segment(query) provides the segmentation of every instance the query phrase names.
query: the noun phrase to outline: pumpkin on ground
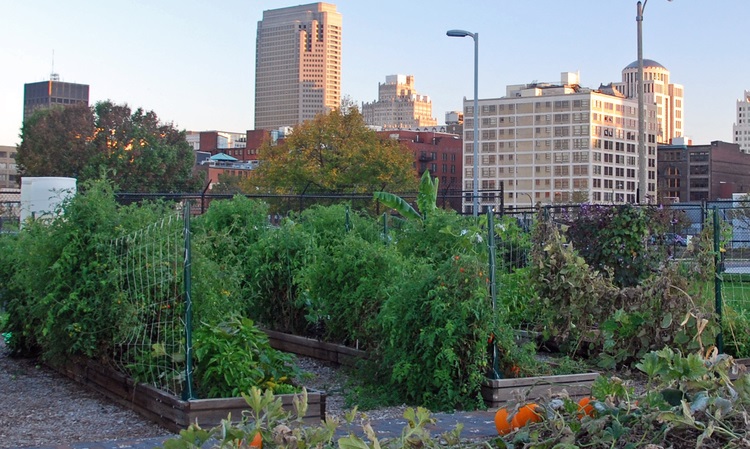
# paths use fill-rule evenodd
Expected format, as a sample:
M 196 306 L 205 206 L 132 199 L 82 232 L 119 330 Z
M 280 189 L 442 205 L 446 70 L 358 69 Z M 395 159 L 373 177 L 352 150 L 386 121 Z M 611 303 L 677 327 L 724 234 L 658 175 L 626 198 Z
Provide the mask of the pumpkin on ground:
M 519 410 L 514 417 L 511 423 L 513 428 L 518 428 L 526 426 L 530 422 L 540 422 L 542 419 L 542 415 L 536 412 L 537 407 L 538 408 L 537 404 L 531 403 L 523 406 Z
M 496 413 L 494 419 L 495 425 L 499 435 L 505 435 L 509 433 L 513 430 L 511 423 L 508 419 L 508 411 L 504 408 L 500 408 Z
M 585 416 L 593 416 L 595 409 L 592 403 L 591 397 L 587 396 L 581 399 L 578 403 L 579 408 L 578 409 L 578 418 L 581 419 Z
M 257 431 L 249 445 L 251 447 L 255 448 L 262 449 L 262 436 L 260 431 Z

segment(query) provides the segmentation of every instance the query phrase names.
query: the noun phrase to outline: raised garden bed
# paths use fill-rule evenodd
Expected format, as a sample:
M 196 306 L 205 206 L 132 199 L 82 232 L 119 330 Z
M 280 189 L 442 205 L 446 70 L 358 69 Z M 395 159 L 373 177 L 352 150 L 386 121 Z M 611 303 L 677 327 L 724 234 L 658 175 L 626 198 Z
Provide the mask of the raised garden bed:
M 268 335 L 270 345 L 275 349 L 282 351 L 305 356 L 346 366 L 354 367 L 358 360 L 366 358 L 367 352 L 342 345 L 328 343 L 309 338 L 268 330 L 263 331 Z
M 528 392 L 527 399 L 534 400 L 541 397 L 549 391 L 553 393 L 558 393 L 565 389 L 572 398 L 580 398 L 590 394 L 591 386 L 600 373 L 591 373 L 530 377 L 522 378 L 496 379 L 486 379 L 483 383 L 481 388 L 482 396 L 486 405 L 491 408 L 499 407 L 516 398 L 518 392 Z
M 70 361 L 63 366 L 53 367 L 63 374 L 120 404 L 131 409 L 173 432 L 177 432 L 196 422 L 202 427 L 209 428 L 217 425 L 231 413 L 233 420 L 239 420 L 243 411 L 249 409 L 243 397 L 218 399 L 200 399 L 185 401 L 173 395 L 144 384 L 135 384 L 133 380 L 110 368 L 90 360 Z M 304 420 L 315 424 L 325 417 L 325 393 L 308 391 L 308 409 Z M 293 394 L 280 395 L 285 409 L 293 411 Z
M 590 394 L 591 385 L 599 373 L 590 373 L 493 380 L 487 379 L 482 386 L 482 394 L 485 404 L 489 407 L 498 407 L 513 399 L 516 390 L 531 390 L 528 397 L 532 399 L 539 398 L 549 390 L 556 392 L 566 389 L 572 397 L 579 398 Z M 276 349 L 348 366 L 354 366 L 357 360 L 367 356 L 366 352 L 339 345 L 331 344 L 308 338 L 272 331 L 266 330 L 271 346 Z

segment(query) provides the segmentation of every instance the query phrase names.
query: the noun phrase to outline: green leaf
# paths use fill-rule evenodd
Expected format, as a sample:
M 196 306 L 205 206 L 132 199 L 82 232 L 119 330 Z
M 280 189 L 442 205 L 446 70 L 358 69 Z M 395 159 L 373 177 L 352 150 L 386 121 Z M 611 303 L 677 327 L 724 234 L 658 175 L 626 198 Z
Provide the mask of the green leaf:
M 341 438 L 337 441 L 340 449 L 370 449 L 368 445 L 361 439 L 353 435 Z
M 669 328 L 672 323 L 673 318 L 671 312 L 667 312 L 662 318 L 661 323 L 661 328 L 664 329 Z
M 395 209 L 398 213 L 407 218 L 417 220 L 422 220 L 421 215 L 407 202 L 402 198 L 394 194 L 386 192 L 374 192 L 373 197 L 380 201 L 389 208 Z

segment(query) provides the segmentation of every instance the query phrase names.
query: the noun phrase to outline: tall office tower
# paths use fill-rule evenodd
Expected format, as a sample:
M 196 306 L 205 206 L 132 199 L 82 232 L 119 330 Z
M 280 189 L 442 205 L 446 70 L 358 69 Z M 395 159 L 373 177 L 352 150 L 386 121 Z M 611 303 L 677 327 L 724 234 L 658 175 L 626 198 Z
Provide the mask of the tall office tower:
M 52 73 L 49 81 L 30 83 L 24 84 L 24 110 L 23 119 L 25 120 L 32 115 L 34 111 L 40 108 L 45 108 L 57 105 L 64 106 L 80 103 L 89 104 L 89 85 L 64 82 L 59 81 L 59 75 Z
M 473 191 L 473 176 L 479 176 L 479 204 L 482 210 L 498 207 L 501 203 L 525 208 L 533 204 L 576 203 L 584 202 L 618 204 L 635 202 L 638 177 L 638 101 L 627 98 L 611 85 L 592 89 L 579 86 L 578 74 L 563 72 L 560 83 L 537 83 L 507 86 L 505 98 L 479 99 L 478 173 L 473 173 L 474 136 L 473 129 L 473 99 L 464 99 L 464 160 L 463 191 Z M 656 196 L 656 125 L 655 106 L 646 104 L 647 146 L 647 195 Z M 463 212 L 471 212 L 472 200 L 470 193 L 464 193 Z
M 657 143 L 669 145 L 675 137 L 684 137 L 684 89 L 682 85 L 670 83 L 670 71 L 658 62 L 648 59 L 643 59 L 644 71 L 644 104 L 655 104 L 658 124 Z M 637 99 L 638 60 L 626 66 L 622 71 L 622 82 L 614 83 L 616 88 L 629 98 Z
M 256 49 L 255 111 L 255 129 L 269 130 L 295 125 L 340 106 L 341 91 L 342 18 L 334 5 L 323 3 L 310 4 L 264 11 L 262 20 L 258 22 Z
M 362 113 L 365 121 L 368 125 L 381 127 L 385 129 L 413 129 L 424 126 L 437 126 L 437 120 L 432 117 L 432 103 L 429 96 L 418 94 L 414 87 L 414 75 L 388 75 L 384 84 L 379 84 L 378 100 L 371 103 L 362 103 Z
M 733 129 L 734 142 L 740 146 L 740 150 L 744 153 L 750 153 L 750 91 L 744 91 L 744 96 L 742 100 L 737 100 L 736 119 Z

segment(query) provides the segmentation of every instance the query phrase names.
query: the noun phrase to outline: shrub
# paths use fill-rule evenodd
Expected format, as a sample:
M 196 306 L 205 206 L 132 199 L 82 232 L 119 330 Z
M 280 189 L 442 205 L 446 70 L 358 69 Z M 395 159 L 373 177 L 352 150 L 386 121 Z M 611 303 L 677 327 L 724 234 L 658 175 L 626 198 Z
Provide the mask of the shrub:
M 638 206 L 628 205 L 612 206 L 583 204 L 576 218 L 570 221 L 567 235 L 576 250 L 593 268 L 603 271 L 607 270 L 611 271 L 615 284 L 622 287 L 636 285 L 658 268 L 664 257 L 663 251 L 658 251 L 661 247 L 647 244 L 650 235 L 662 235 L 667 225 L 653 219 L 656 214 Z
M 382 242 L 381 230 L 373 219 L 354 210 L 347 204 L 337 204 L 329 206 L 314 206 L 300 213 L 297 220 L 301 227 L 312 236 L 317 246 L 326 247 L 336 244 L 347 234 L 353 234 L 370 243 Z
M 491 305 L 487 294 L 486 267 L 475 255 L 460 255 L 433 266 L 426 263 L 417 264 L 406 274 L 410 282 L 402 284 L 400 290 L 388 298 L 378 319 L 384 334 L 383 342 L 376 353 L 376 359 L 382 370 L 378 373 L 382 382 L 404 402 L 421 404 L 434 410 L 481 407 L 480 386 L 487 369 L 487 344 L 492 322 Z
M 368 349 L 376 346 L 382 337 L 376 324 L 376 318 L 383 304 L 399 284 L 406 281 L 403 276 L 405 265 L 402 256 L 390 247 L 385 247 L 382 241 L 369 242 L 354 234 L 347 234 L 339 241 L 313 251 L 310 261 L 300 272 L 301 293 L 308 303 L 308 318 L 313 325 L 320 323 L 323 339 L 330 342 L 350 345 Z
M 312 331 L 305 317 L 308 312 L 308 306 L 303 298 L 298 292 L 298 274 L 309 259 L 309 254 L 312 249 L 312 236 L 299 225 L 292 221 L 284 221 L 280 227 L 263 234 L 257 241 L 247 247 L 243 256 L 245 271 L 245 283 L 247 287 L 244 297 L 246 314 L 260 324 L 274 330 L 302 335 L 310 335 Z

